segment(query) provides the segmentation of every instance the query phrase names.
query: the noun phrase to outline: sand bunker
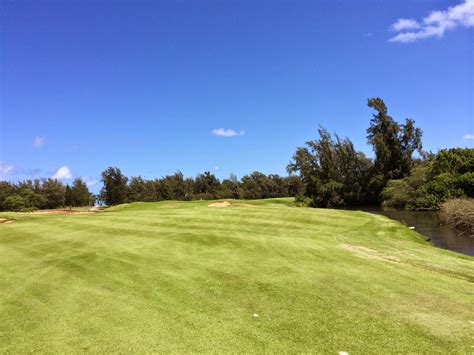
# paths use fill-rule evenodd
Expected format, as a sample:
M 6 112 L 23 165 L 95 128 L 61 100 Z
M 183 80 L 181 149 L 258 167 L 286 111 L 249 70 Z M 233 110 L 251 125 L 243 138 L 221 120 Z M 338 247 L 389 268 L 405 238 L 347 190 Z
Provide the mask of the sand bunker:
M 224 202 L 216 202 L 208 204 L 209 207 L 227 207 L 231 205 L 231 203 L 227 201 L 222 201 Z
M 2 224 L 6 224 L 13 223 L 14 221 L 13 219 L 5 218 L 0 218 L 0 223 Z

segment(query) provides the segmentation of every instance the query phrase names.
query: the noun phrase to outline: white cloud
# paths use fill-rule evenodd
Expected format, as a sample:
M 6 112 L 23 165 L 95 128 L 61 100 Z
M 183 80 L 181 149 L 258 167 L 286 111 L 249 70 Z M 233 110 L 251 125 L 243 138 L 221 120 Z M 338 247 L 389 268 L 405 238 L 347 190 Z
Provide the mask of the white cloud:
M 56 171 L 56 173 L 51 177 L 54 179 L 62 180 L 63 179 L 71 179 L 72 177 L 71 171 L 70 171 L 69 167 L 65 166 L 64 166 L 60 168 Z
M 399 33 L 388 41 L 394 42 L 407 43 L 427 38 L 434 37 L 442 38 L 446 31 L 454 29 L 457 27 L 474 27 L 474 0 L 464 0 L 464 2 L 455 6 L 450 7 L 446 10 L 442 11 L 433 11 L 427 16 L 418 22 L 412 19 L 400 19 L 391 26 L 391 29 Z
M 217 166 L 213 166 L 212 170 L 215 171 L 216 171 L 220 170 L 220 167 L 216 165 Z
M 463 139 L 468 140 L 474 140 L 474 134 L 465 134 L 463 137 Z
M 16 170 L 15 166 L 0 162 L 0 178 L 5 178 L 8 176 L 14 175 L 16 172 Z
M 404 18 L 397 20 L 398 21 L 393 24 L 392 23 L 391 29 L 398 32 L 400 31 L 409 30 L 419 29 L 421 27 L 420 24 L 416 21 L 412 19 L 402 19 Z
M 33 141 L 33 147 L 38 148 L 40 148 L 46 144 L 47 142 L 45 138 L 46 137 L 36 136 Z
M 242 136 L 246 133 L 242 130 L 238 132 L 232 129 L 216 128 L 218 129 L 213 129 L 211 132 L 212 134 L 217 136 L 226 137 Z

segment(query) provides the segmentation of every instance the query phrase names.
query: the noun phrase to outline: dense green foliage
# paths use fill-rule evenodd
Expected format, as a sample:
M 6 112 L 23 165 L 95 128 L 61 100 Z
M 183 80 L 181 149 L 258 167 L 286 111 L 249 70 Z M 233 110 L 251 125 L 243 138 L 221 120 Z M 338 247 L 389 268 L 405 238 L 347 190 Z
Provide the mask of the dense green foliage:
M 101 193 L 102 200 L 108 205 L 114 205 L 126 202 L 148 202 L 166 200 L 207 200 L 219 198 L 250 199 L 259 199 L 296 196 L 300 191 L 302 187 L 301 179 L 295 176 L 283 177 L 273 174 L 267 175 L 257 172 L 245 175 L 240 182 L 233 174 L 229 179 L 225 179 L 221 182 L 214 174 L 207 172 L 197 175 L 195 179 L 186 177 L 180 172 L 157 179 L 149 180 L 144 179 L 140 176 L 131 178 L 127 185 L 128 178 L 122 174 L 119 168 L 110 167 L 102 173 L 104 186 Z
M 374 166 L 374 170 L 372 180 L 372 187 L 379 193 L 389 179 L 399 179 L 409 175 L 412 168 L 412 154 L 416 151 L 422 152 L 422 142 L 421 144 L 422 131 L 414 126 L 414 121 L 408 118 L 403 126 L 399 124 L 389 115 L 386 105 L 381 98 L 373 98 L 368 100 L 368 106 L 372 108 L 377 112 L 370 121 L 370 126 L 367 130 L 367 134 L 368 143 L 372 145 L 375 153 Z
M 356 151 L 352 143 L 348 138 L 342 139 L 336 135 L 334 140 L 325 128 L 319 128 L 319 139 L 306 142 L 306 147 L 298 147 L 287 169 L 290 173 L 297 173 L 302 179 L 304 183 L 303 195 L 310 200 L 309 204 L 318 207 L 332 207 L 373 203 L 378 202 L 380 193 L 390 179 L 408 177 L 413 166 L 412 155 L 416 150 L 421 152 L 421 129 L 414 127 L 414 120 L 408 119 L 404 125 L 398 124 L 392 117 L 387 114 L 387 109 L 382 99 L 378 98 L 368 99 L 368 106 L 376 110 L 378 114 L 374 114 L 367 132 L 368 143 L 373 146 L 375 157 L 374 161 L 369 159 L 361 152 Z M 398 190 L 392 182 L 389 188 Z M 303 201 L 304 197 L 300 197 L 298 201 Z
M 372 163 L 362 152 L 357 152 L 349 139 L 341 139 L 336 135 L 334 139 L 326 129 L 320 127 L 319 132 L 320 139 L 306 142 L 306 147 L 298 148 L 286 170 L 291 173 L 299 173 L 304 184 L 304 195 L 311 200 L 310 204 L 319 207 L 333 207 L 365 203 L 369 200 L 370 193 L 368 187 Z
M 19 211 L 29 211 L 39 209 L 53 209 L 68 206 L 86 206 L 93 202 L 93 195 L 91 195 L 84 181 L 79 178 L 74 180 L 72 188 L 55 179 L 39 179 L 22 181 L 15 183 L 4 181 L 0 181 L 0 210 Z
M 194 178 L 185 178 L 181 172 L 148 181 L 140 176 L 129 178 L 123 174 L 119 168 L 110 167 L 102 172 L 103 187 L 99 196 L 95 196 L 90 193 L 84 181 L 79 178 L 74 180 L 72 186 L 66 185 L 57 180 L 48 179 L 20 182 L 16 184 L 0 180 L 0 211 L 25 211 L 45 208 L 50 209 L 65 207 L 75 207 L 91 205 L 97 200 L 110 206 L 130 202 L 149 202 L 167 200 L 207 200 L 219 198 L 250 199 L 259 199 L 295 196 L 301 192 L 303 184 L 300 178 L 296 176 L 281 177 L 275 174 L 266 175 L 259 172 L 254 172 L 243 177 L 240 182 L 234 174 L 221 182 L 214 174 L 207 172 L 198 175 Z
M 72 207 L 76 207 L 92 205 L 95 201 L 95 197 L 90 193 L 86 184 L 81 178 L 75 178 L 71 189 L 68 184 L 66 185 L 64 201 L 65 206 Z
M 120 169 L 114 167 L 110 167 L 101 173 L 103 185 L 100 196 L 107 205 L 121 204 L 127 201 L 127 184 L 128 178 L 121 173 Z
M 473 258 L 433 247 L 416 233 L 397 222 L 378 215 L 338 210 L 290 207 L 292 199 L 234 202 L 225 208 L 208 207 L 208 201 L 144 203 L 136 203 L 114 207 L 103 213 L 63 215 L 53 214 L 2 214 L 17 220 L 10 224 L 0 224 L 0 301 L 0 352 L 8 354 L 39 353 L 240 353 L 260 353 L 385 354 L 472 353 L 472 318 L 474 267 Z
M 431 169 L 430 174 L 433 176 L 438 175 L 444 173 L 461 174 L 470 173 L 474 172 L 474 149 L 452 148 L 454 149 L 444 149 L 439 152 L 434 158 L 431 164 Z
M 438 210 L 442 203 L 450 199 L 461 197 L 474 197 L 474 149 L 464 148 L 443 149 L 436 154 L 431 156 L 426 160 L 418 163 L 410 175 L 402 179 L 389 181 L 381 195 L 384 205 L 394 207 L 402 207 L 414 210 Z

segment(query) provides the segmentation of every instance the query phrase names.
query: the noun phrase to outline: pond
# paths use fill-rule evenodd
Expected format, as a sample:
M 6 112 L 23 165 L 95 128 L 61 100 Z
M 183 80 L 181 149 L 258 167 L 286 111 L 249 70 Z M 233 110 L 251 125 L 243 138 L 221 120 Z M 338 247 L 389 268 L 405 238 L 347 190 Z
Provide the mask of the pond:
M 474 256 L 474 238 L 461 235 L 449 227 L 441 225 L 436 212 L 430 211 L 418 211 L 396 210 L 385 210 L 381 207 L 376 206 L 370 207 L 365 206 L 363 207 L 351 208 L 354 210 L 361 210 L 366 212 L 385 215 L 390 218 L 401 222 L 409 226 L 414 226 L 419 233 L 429 238 L 431 243 L 438 247 L 458 252 L 467 255 Z

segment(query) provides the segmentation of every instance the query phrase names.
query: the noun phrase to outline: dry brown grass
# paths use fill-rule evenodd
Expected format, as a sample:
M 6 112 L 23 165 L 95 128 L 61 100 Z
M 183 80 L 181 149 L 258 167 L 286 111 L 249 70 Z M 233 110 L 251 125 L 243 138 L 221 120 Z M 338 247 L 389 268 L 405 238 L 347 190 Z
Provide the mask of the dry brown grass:
M 231 203 L 227 201 L 222 201 L 224 202 L 214 202 L 207 205 L 210 207 L 227 207 L 231 205 Z
M 453 199 L 448 201 L 443 204 L 439 213 L 441 222 L 452 227 L 463 234 L 468 235 L 474 237 L 474 198 L 460 198 L 458 199 Z
M 0 223 L 2 224 L 6 224 L 13 223 L 14 221 L 14 219 L 8 218 L 0 218 Z

